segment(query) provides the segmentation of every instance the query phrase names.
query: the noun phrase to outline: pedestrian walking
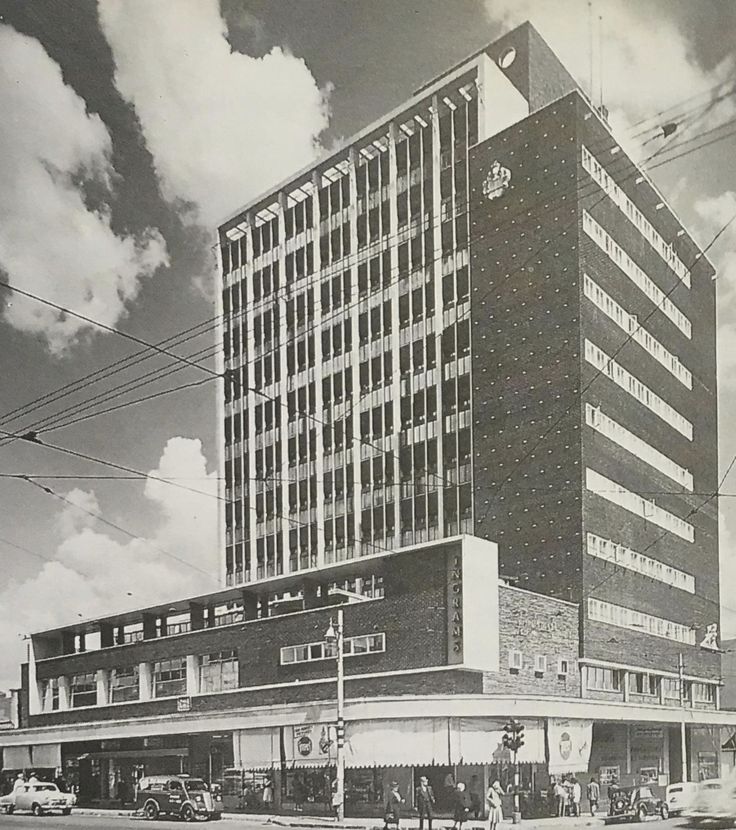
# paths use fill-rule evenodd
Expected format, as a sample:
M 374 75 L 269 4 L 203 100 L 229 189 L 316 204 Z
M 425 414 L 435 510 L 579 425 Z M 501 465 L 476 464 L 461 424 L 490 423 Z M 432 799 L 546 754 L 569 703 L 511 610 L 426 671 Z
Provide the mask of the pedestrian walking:
M 486 803 L 488 810 L 488 830 L 497 830 L 498 825 L 503 819 L 502 794 L 502 789 L 499 782 L 495 781 L 489 788 L 486 797 Z
M 274 799 L 274 794 L 273 785 L 270 779 L 267 779 L 262 792 L 262 801 L 265 812 L 271 812 Z
M 562 781 L 557 781 L 555 784 L 556 812 L 558 817 L 563 817 L 565 814 L 567 798 L 567 790 Z
M 416 790 L 415 797 L 415 803 L 418 811 L 419 819 L 419 830 L 423 830 L 424 826 L 424 819 L 427 818 L 427 826 L 428 830 L 432 830 L 432 824 L 435 801 L 433 790 L 426 776 L 421 776 L 419 785 Z
M 587 798 L 588 798 L 591 816 L 594 818 L 597 812 L 600 795 L 600 787 L 594 776 L 590 781 L 587 787 Z
M 387 830 L 390 824 L 394 825 L 398 830 L 401 816 L 401 805 L 405 802 L 399 791 L 399 785 L 394 780 L 391 784 L 385 807 L 384 824 L 384 830 Z
M 572 780 L 571 792 L 572 808 L 572 815 L 577 816 L 581 815 L 582 788 L 580 783 L 575 777 Z
M 463 782 L 458 782 L 453 797 L 453 830 L 462 830 L 463 824 L 469 815 L 471 807 L 471 802 L 470 797 Z
M 16 777 L 13 787 L 13 793 L 15 793 L 24 786 L 25 786 L 26 782 L 24 774 L 21 771 Z

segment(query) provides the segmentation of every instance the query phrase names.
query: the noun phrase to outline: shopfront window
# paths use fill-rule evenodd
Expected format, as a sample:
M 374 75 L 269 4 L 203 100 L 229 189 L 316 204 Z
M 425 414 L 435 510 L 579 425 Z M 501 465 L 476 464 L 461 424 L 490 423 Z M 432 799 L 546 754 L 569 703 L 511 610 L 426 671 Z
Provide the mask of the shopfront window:
M 87 673 L 72 676 L 70 688 L 71 694 L 71 704 L 73 708 L 96 705 L 97 699 L 97 694 L 96 675 L 93 673 Z
M 239 688 L 239 666 L 237 650 L 228 650 L 199 656 L 199 670 L 200 692 L 205 693 L 212 693 Z
M 186 694 L 186 663 L 185 658 L 175 658 L 154 663 L 154 697 L 163 697 L 178 696 Z
M 115 703 L 139 700 L 139 671 L 137 666 L 128 668 L 116 669 L 111 670 L 110 674 L 109 693 L 109 699 L 110 703 Z

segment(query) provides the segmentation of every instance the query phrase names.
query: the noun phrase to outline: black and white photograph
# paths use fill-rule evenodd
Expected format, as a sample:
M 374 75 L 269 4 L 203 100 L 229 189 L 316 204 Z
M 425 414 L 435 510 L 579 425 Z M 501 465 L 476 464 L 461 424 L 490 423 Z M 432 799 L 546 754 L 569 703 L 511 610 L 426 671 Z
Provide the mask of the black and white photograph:
M 570 830 L 649 822 L 666 829 L 736 827 L 736 568 L 736 0 L 0 0 L 0 827 L 103 830 L 142 820 L 162 828 L 215 820 L 234 828 L 344 828 L 350 830 Z

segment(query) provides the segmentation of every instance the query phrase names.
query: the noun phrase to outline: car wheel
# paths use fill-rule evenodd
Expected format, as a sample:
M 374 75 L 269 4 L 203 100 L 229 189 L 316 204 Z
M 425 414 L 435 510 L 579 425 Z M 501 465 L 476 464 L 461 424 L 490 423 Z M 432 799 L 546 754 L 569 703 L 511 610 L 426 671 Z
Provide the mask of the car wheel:
M 9 815 L 13 814 L 15 807 L 13 804 L 8 804 L 6 807 L 6 814 Z
M 664 820 L 668 819 L 669 815 L 669 809 L 667 805 L 666 804 L 662 804 L 660 810 L 660 814 L 662 819 Z
M 646 820 L 648 814 L 645 805 L 641 804 L 638 808 L 636 813 L 638 821 L 642 822 Z
M 37 817 L 40 817 L 44 815 L 44 812 L 40 804 L 34 803 L 32 806 L 32 814 Z
M 145 819 L 150 820 L 157 820 L 159 813 L 159 809 L 157 804 L 153 801 L 149 801 L 144 805 L 143 812 Z
M 193 809 L 190 805 L 184 805 L 181 812 L 181 817 L 184 821 L 188 822 L 192 822 L 196 821 L 196 817 L 195 813 Z

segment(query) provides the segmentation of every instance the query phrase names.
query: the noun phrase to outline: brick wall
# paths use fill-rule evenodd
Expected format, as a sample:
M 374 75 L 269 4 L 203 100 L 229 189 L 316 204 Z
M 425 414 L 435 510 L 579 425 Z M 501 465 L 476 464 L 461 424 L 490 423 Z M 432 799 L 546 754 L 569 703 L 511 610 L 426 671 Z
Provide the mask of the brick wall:
M 576 601 L 581 593 L 580 405 L 578 243 L 575 98 L 573 94 L 477 146 L 471 154 L 471 304 L 474 509 L 475 534 L 498 542 L 501 573 L 517 578 L 520 587 Z M 504 195 L 490 202 L 482 193 L 483 181 L 495 160 L 511 171 L 511 185 Z
M 507 586 L 502 586 L 499 593 L 500 610 L 499 621 L 500 647 L 500 664 L 498 673 L 483 673 L 483 692 L 491 694 L 515 693 L 521 695 L 546 695 L 576 697 L 580 696 L 580 678 L 577 664 L 578 646 L 578 606 Z M 523 657 L 523 667 L 517 672 L 510 671 L 508 656 L 511 649 L 521 650 Z M 547 659 L 547 669 L 542 676 L 535 674 L 534 655 L 544 655 Z M 568 661 L 568 675 L 560 678 L 557 671 L 559 658 Z

